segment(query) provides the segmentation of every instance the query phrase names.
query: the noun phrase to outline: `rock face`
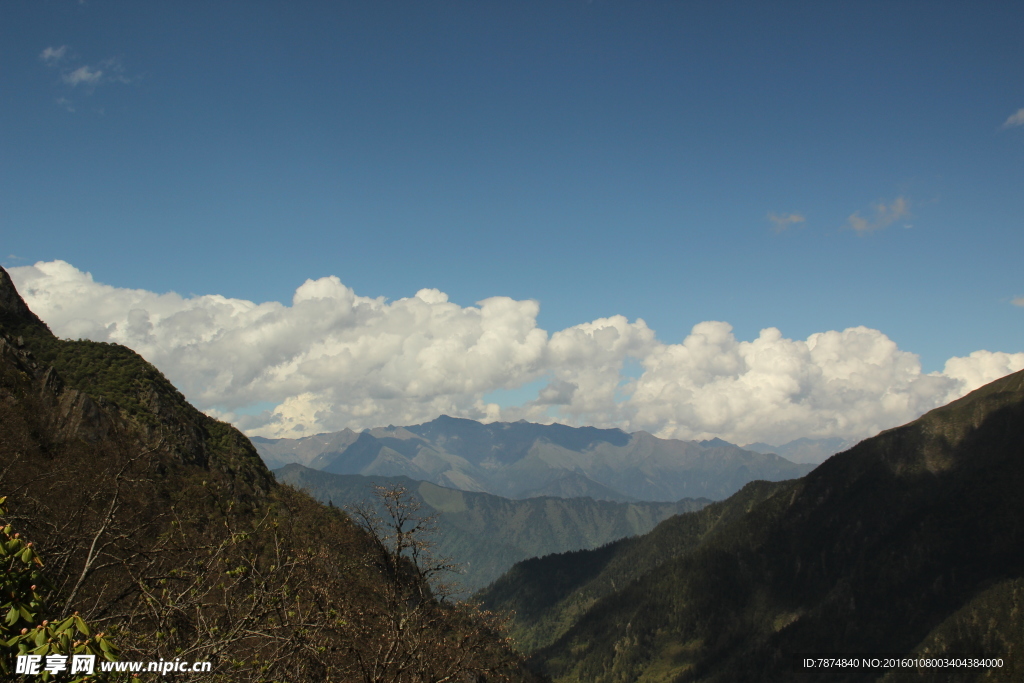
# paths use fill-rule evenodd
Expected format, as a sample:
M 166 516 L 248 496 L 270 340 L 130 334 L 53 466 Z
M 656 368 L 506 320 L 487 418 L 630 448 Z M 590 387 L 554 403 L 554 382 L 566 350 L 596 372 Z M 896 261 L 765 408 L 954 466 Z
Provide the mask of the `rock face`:
M 27 325 L 49 332 L 48 328 L 28 307 L 18 292 L 6 270 L 0 267 L 0 324 L 7 328 L 20 328 Z
M 110 428 L 110 419 L 90 396 L 76 389 L 69 389 L 53 367 L 38 360 L 28 348 L 25 337 L 57 341 L 49 329 L 28 307 L 16 289 L 8 273 L 0 267 L 0 331 L 0 364 L 34 379 L 36 397 L 46 407 L 45 414 L 49 416 L 47 427 L 62 439 L 82 438 L 93 443 L 106 437 Z
M 90 396 L 80 391 L 67 388 L 57 372 L 50 366 L 43 365 L 36 361 L 32 353 L 26 350 L 23 341 L 13 340 L 5 335 L 0 337 L 0 362 L 9 370 L 13 370 L 33 379 L 32 385 L 35 397 L 46 408 L 42 413 L 49 418 L 46 427 L 61 439 L 80 438 L 90 442 L 99 441 L 108 435 L 111 424 L 109 417 Z

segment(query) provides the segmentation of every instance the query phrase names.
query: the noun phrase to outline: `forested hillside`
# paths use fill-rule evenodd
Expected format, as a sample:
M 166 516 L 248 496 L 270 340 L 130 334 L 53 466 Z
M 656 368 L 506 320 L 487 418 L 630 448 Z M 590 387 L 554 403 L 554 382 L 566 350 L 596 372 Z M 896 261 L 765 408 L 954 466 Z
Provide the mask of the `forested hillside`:
M 77 613 L 115 645 L 122 659 L 139 661 L 182 660 L 212 662 L 212 674 L 187 674 L 188 681 L 402 681 L 522 678 L 517 659 L 498 630 L 498 620 L 466 606 L 436 599 L 428 582 L 431 564 L 405 560 L 385 519 L 376 521 L 371 533 L 344 514 L 274 480 L 247 439 L 234 428 L 195 411 L 157 370 L 131 351 L 116 345 L 58 340 L 28 309 L 0 268 L 0 496 L 7 495 L 7 527 L 31 542 L 51 599 L 21 616 L 39 622 Z M 45 654 L 75 645 L 43 642 L 34 651 Z M 415 537 L 402 536 L 401 543 L 418 542 Z
M 514 634 L 533 651 L 532 662 L 558 681 L 866 681 L 1024 680 L 1024 619 L 1022 610 L 1024 553 L 1024 371 L 988 385 L 905 426 L 885 432 L 829 459 L 802 480 L 751 484 L 730 499 L 661 524 L 646 537 L 619 542 L 605 548 L 523 562 L 481 595 L 488 607 L 516 610 Z M 829 655 L 919 654 L 927 657 L 960 654 L 1003 658 L 1004 667 L 995 669 L 914 669 L 888 672 L 861 668 L 819 670 L 795 667 L 798 653 Z
M 368 501 L 373 483 L 404 486 L 421 505 L 424 513 L 436 517 L 438 528 L 436 551 L 442 556 L 450 558 L 460 567 L 459 583 L 466 592 L 473 592 L 486 586 L 520 560 L 560 552 L 595 548 L 624 537 L 646 533 L 662 520 L 680 513 L 697 510 L 710 502 L 705 499 L 686 499 L 672 503 L 628 503 L 578 498 L 537 497 L 519 500 L 508 499 L 485 493 L 460 491 L 402 477 L 371 477 L 331 474 L 292 464 L 274 472 L 277 478 L 309 493 L 320 501 L 342 507 Z
M 512 634 L 520 645 L 528 650 L 535 650 L 549 645 L 563 635 L 598 601 L 657 569 L 672 559 L 692 551 L 711 533 L 745 517 L 754 505 L 793 483 L 788 482 L 753 482 L 725 501 L 710 504 L 700 511 L 674 516 L 643 536 L 622 539 L 592 551 L 579 551 L 531 559 L 520 563 L 490 587 L 479 594 L 491 608 L 515 612 Z

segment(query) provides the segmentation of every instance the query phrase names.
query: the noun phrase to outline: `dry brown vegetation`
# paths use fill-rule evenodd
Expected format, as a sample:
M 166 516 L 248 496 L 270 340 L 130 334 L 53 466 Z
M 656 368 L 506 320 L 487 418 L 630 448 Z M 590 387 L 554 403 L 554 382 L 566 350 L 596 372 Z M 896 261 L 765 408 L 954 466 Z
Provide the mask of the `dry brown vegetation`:
M 78 613 L 117 643 L 122 660 L 212 661 L 212 674 L 167 674 L 163 680 L 298 681 L 426 682 L 522 679 L 518 657 L 499 630 L 501 620 L 435 593 L 430 583 L 434 570 L 417 551 L 428 543 L 419 532 L 407 537 L 405 546 L 390 545 L 383 527 L 357 524 L 344 512 L 318 503 L 294 489 L 276 484 L 247 440 L 233 428 L 199 413 L 151 366 L 131 351 L 114 345 L 58 341 L 6 291 L 0 309 L 0 495 L 8 495 L 8 521 L 34 542 L 53 591 L 41 617 Z

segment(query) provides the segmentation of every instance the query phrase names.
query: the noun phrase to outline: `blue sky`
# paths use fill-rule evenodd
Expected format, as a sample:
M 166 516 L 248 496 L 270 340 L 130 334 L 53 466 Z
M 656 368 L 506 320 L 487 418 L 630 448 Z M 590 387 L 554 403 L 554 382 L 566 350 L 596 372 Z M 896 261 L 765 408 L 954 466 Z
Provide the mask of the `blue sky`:
M 947 360 L 979 351 L 1022 353 L 1024 324 L 1024 113 L 1024 14 L 1019 3 L 867 2 L 852 4 L 796 2 L 282 2 L 152 3 L 13 0 L 4 4 L 0 37 L 0 263 L 10 269 L 61 259 L 110 287 L 289 304 L 302 282 L 334 275 L 358 296 L 396 301 L 435 287 L 461 308 L 495 296 L 539 302 L 536 325 L 550 333 L 611 316 L 644 321 L 662 344 L 679 344 L 702 321 L 726 321 L 741 342 L 775 326 L 788 340 L 865 325 L 920 358 L 922 373 L 941 372 Z M 531 385 L 553 375 L 531 371 L 502 383 Z M 282 397 L 253 396 L 252 404 L 277 404 Z

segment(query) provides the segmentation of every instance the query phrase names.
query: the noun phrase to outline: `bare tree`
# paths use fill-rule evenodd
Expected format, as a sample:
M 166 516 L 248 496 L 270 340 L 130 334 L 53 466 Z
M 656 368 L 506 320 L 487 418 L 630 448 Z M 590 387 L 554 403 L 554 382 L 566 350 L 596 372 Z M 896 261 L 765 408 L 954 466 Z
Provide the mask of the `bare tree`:
M 373 490 L 377 505 L 363 503 L 348 507 L 356 521 L 368 534 L 374 553 L 371 561 L 382 574 L 406 586 L 407 590 L 417 593 L 422 600 L 431 597 L 444 601 L 457 592 L 458 586 L 450 577 L 461 569 L 450 558 L 436 555 L 434 538 L 438 532 L 437 515 L 421 515 L 421 504 L 403 485 L 390 486 L 374 485 Z M 399 581 L 410 578 L 414 581 Z
M 452 600 L 458 586 L 447 579 L 458 567 L 448 559 L 435 555 L 436 517 L 420 514 L 420 503 L 402 486 L 378 486 L 373 487 L 377 505 L 363 504 L 350 507 L 352 515 L 369 536 L 370 548 L 365 561 L 367 567 L 379 573 L 383 579 L 358 613 L 357 629 L 376 634 L 376 638 L 364 642 L 351 653 L 364 683 L 440 683 L 458 681 L 506 680 L 519 661 L 504 633 L 506 619 L 465 602 Z

